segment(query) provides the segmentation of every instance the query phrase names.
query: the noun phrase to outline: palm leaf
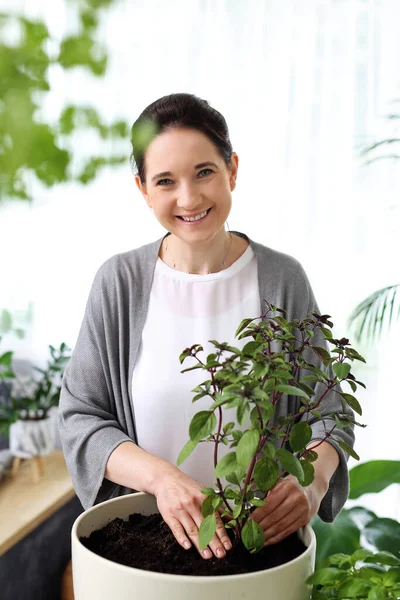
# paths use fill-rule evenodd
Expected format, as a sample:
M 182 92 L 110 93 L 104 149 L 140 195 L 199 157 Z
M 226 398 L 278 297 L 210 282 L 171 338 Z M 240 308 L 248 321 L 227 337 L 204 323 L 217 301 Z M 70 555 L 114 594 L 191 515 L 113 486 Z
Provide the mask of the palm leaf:
M 348 327 L 354 327 L 354 332 L 358 344 L 364 336 L 365 341 L 375 342 L 382 334 L 385 318 L 388 330 L 393 322 L 393 316 L 398 290 L 400 290 L 400 284 L 396 284 L 380 289 L 372 294 L 358 305 L 348 319 Z M 396 318 L 400 317 L 400 306 L 399 304 Z M 389 313 L 386 312 L 389 307 Z

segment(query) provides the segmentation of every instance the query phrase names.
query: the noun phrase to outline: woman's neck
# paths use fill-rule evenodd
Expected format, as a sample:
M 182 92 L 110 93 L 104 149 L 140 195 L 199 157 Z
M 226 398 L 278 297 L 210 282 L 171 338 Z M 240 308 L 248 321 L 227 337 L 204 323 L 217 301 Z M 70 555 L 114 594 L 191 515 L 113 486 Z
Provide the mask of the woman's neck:
M 188 244 L 183 241 L 172 234 L 165 237 L 160 248 L 159 257 L 170 267 L 183 272 L 194 274 L 207 274 L 221 271 L 231 266 L 244 251 L 248 245 L 247 240 L 241 238 L 224 230 L 218 238 L 214 238 L 213 243 L 207 242 L 201 245 L 195 244 Z

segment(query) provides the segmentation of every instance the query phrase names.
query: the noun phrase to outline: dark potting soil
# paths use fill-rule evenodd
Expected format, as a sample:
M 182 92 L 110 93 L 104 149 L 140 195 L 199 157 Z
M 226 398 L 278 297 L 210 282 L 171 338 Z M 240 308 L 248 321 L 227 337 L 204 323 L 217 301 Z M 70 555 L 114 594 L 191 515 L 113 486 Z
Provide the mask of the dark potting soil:
M 177 542 L 168 526 L 162 519 L 160 514 L 145 516 L 136 513 L 129 516 L 128 522 L 118 517 L 101 529 L 91 533 L 89 537 L 79 538 L 83 545 L 93 552 L 116 563 L 145 570 L 174 574 L 198 576 L 209 576 L 242 574 L 266 569 L 281 565 L 295 558 L 307 549 L 295 533 L 276 544 L 265 548 L 257 554 L 251 554 L 246 550 L 241 542 L 234 544 L 233 530 L 228 530 L 228 534 L 233 544 L 233 548 L 227 552 L 225 558 L 219 559 L 214 556 L 210 559 L 203 559 L 193 545 L 189 550 L 183 549 Z

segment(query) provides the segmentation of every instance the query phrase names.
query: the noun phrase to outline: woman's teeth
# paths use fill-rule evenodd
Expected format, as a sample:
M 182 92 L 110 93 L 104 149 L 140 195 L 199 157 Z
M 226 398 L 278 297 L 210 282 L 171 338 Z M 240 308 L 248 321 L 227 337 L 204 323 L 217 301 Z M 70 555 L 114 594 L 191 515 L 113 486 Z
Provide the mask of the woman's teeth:
M 209 210 L 207 210 L 202 213 L 194 217 L 186 218 L 188 217 L 181 217 L 184 221 L 188 222 L 192 222 L 197 221 L 203 218 L 207 215 L 208 211 Z

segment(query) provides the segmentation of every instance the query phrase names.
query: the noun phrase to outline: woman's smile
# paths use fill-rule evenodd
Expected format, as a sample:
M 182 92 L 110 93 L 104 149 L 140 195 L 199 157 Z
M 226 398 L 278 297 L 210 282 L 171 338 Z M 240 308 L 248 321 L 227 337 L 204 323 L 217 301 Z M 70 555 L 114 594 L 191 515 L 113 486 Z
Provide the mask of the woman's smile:
M 211 210 L 211 209 L 212 208 L 208 209 L 202 213 L 197 213 L 199 214 L 195 217 L 190 217 L 191 220 L 185 220 L 187 219 L 181 216 L 177 216 L 177 218 L 181 220 L 181 222 L 185 224 L 185 225 L 189 225 L 193 226 L 202 222 L 205 221 L 208 215 Z

